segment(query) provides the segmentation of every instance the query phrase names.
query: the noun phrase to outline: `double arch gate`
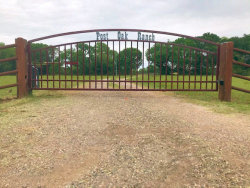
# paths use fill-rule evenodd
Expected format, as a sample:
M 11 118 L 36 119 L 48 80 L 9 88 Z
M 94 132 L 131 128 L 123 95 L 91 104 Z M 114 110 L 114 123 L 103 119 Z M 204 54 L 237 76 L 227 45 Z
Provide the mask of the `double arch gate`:
M 218 83 L 220 44 L 202 39 L 174 33 L 148 30 L 124 29 L 105 29 L 101 30 L 89 30 L 65 33 L 35 39 L 28 41 L 29 88 L 33 90 L 96 90 L 149 91 L 218 91 Z M 54 45 L 47 45 L 40 43 L 46 40 L 56 39 L 77 34 L 82 34 L 85 40 L 78 42 L 73 42 Z M 165 37 L 170 37 L 173 42 Z M 86 38 L 91 35 L 93 37 Z

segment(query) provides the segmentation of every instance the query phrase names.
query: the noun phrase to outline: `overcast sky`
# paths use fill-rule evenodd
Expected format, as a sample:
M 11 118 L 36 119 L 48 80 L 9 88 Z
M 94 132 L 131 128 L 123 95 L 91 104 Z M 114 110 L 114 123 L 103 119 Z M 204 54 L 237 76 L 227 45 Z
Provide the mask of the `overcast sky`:
M 89 29 L 125 28 L 158 30 L 179 33 L 194 36 L 202 35 L 205 32 L 210 32 L 218 34 L 220 36 L 239 36 L 250 33 L 250 0 L 98 0 L 33 0 L 0 0 L 0 42 L 5 42 L 6 44 L 13 43 L 15 38 L 22 37 L 28 40 L 39 37 L 64 32 Z

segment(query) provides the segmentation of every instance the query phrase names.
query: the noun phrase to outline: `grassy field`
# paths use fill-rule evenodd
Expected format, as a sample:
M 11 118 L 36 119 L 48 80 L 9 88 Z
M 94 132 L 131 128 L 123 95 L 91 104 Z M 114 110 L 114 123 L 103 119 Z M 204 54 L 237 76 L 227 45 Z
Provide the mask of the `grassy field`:
M 17 88 L 15 87 L 11 87 L 13 88 L 0 89 L 0 99 L 12 98 L 17 96 Z M 8 85 L 11 84 L 15 84 L 16 82 L 16 76 L 14 75 L 11 75 L 7 76 L 1 76 L 0 79 L 0 86 Z
M 88 88 L 89 87 L 89 83 L 88 80 L 94 80 L 95 78 L 95 76 L 90 76 L 92 77 L 86 76 L 83 78 L 87 81 L 83 82 L 82 83 L 83 77 L 84 76 L 66 76 L 66 78 L 63 74 L 60 79 L 62 80 L 66 80 L 66 82 L 62 81 L 60 85 L 61 88 L 65 88 L 65 84 L 66 86 L 66 88 L 77 88 L 77 81 L 74 81 L 72 82 L 68 80 L 79 80 L 78 85 L 79 88 L 83 88 L 84 87 Z M 17 95 L 17 89 L 16 87 L 12 87 L 12 88 L 1 89 L 0 92 L 0 100 L 15 98 Z M 1 76 L 0 79 L 0 86 L 2 86 L 16 83 L 16 76 L 12 75 L 8 76 Z M 41 82 L 39 82 L 39 86 L 40 88 L 42 83 L 42 88 L 47 88 L 45 87 L 52 88 L 54 87 L 57 88 L 59 87 L 59 82 L 57 81 L 49 81 L 48 83 L 45 81 Z M 52 75 L 48 77 L 49 80 L 59 80 L 59 76 L 55 74 L 54 79 Z M 94 88 L 95 86 L 95 82 L 91 82 L 91 87 Z M 101 76 L 97 76 L 96 80 L 101 80 Z M 111 88 L 113 87 L 113 83 L 109 83 L 109 87 Z M 107 79 L 107 76 L 103 75 L 103 80 Z M 109 80 L 113 80 L 113 76 L 109 76 Z M 119 76 L 115 76 L 114 79 L 117 80 L 119 79 Z M 46 76 L 43 76 L 43 80 L 46 80 L 47 78 Z M 120 76 L 121 79 L 125 78 L 123 77 L 125 76 Z M 103 82 L 103 86 L 104 85 L 107 83 Z M 114 87 L 117 88 L 117 87 L 114 83 Z M 37 91 L 35 91 L 35 93 L 40 93 Z M 41 78 L 42 77 L 38 78 L 41 79 Z
M 233 90 L 232 91 L 232 102 L 220 102 L 218 99 L 218 92 L 188 91 L 184 91 L 166 92 L 166 94 L 176 96 L 182 98 L 191 102 L 213 107 L 212 108 L 218 112 L 228 113 L 233 112 L 250 113 L 250 96 L 249 94 Z M 190 83 L 192 84 L 182 82 L 177 85 L 176 83 L 162 83 L 162 84 L 155 82 L 148 83 L 144 83 L 143 87 L 146 89 L 149 88 L 164 89 L 165 87 L 168 89 L 174 88 L 185 89 L 191 88 L 202 89 L 208 88 L 211 89 L 215 89 L 216 85 L 209 83 L 200 83 L 199 80 L 206 81 L 204 80 L 213 81 L 211 76 L 205 77 L 207 76 L 198 77 L 191 76 L 190 80 L 194 82 L 195 78 L 198 83 Z M 0 89 L 0 101 L 2 100 L 6 101 L 6 99 L 15 98 L 17 90 L 15 86 L 14 88 Z M 38 98 L 44 97 L 61 96 L 60 92 L 50 91 L 33 91 L 33 96 Z M 175 82 L 178 78 L 179 81 L 188 81 L 190 77 L 186 76 L 179 76 L 179 78 L 176 76 L 170 77 L 172 76 L 162 76 L 156 75 L 155 79 L 156 81 L 163 80 L 169 80 L 173 79 Z M 250 90 L 250 86 L 249 81 L 235 78 L 233 78 L 233 85 L 238 87 L 243 88 Z M 16 83 L 16 76 L 2 76 L 0 79 L 0 86 L 10 84 Z M 66 88 L 77 88 L 77 81 L 67 81 L 67 82 L 61 82 L 61 88 L 65 88 L 65 83 L 66 83 Z M 48 82 L 48 87 L 50 88 L 59 86 L 59 81 L 53 81 Z M 137 79 L 136 76 L 132 76 L 132 81 L 138 79 L 138 81 L 142 80 L 142 75 L 139 75 Z M 68 77 L 61 76 L 61 79 L 70 80 L 72 76 L 66 76 Z M 78 88 L 83 88 L 83 82 L 79 82 Z M 43 88 L 47 87 L 47 81 L 42 83 Z M 84 85 L 86 88 L 89 87 L 89 82 L 86 81 Z M 149 80 L 154 82 L 154 77 L 155 76 L 151 75 Z M 145 73 L 144 80 L 146 81 L 149 79 Z M 59 79 L 59 75 L 55 75 L 54 78 L 55 80 Z M 91 82 L 91 87 L 95 88 L 95 83 Z M 78 80 L 83 80 L 83 76 L 79 76 Z M 85 76 L 84 80 L 89 80 L 89 76 Z M 113 83 L 109 83 L 109 87 L 112 88 L 113 87 Z M 118 88 L 118 83 L 114 84 L 114 88 Z M 73 76 L 72 79 L 77 80 L 77 76 Z M 95 76 L 91 76 L 91 80 L 95 80 Z M 119 80 L 119 76 L 115 76 L 115 80 Z M 102 76 L 97 76 L 97 79 L 100 80 Z M 53 76 L 49 76 L 49 79 L 53 80 Z M 103 76 L 103 79 L 107 79 L 107 76 Z M 109 80 L 114 79 L 110 75 Z M 124 76 L 121 76 L 121 79 L 124 79 Z M 138 83 L 141 88 L 142 84 Z M 43 77 L 43 79 L 47 79 L 47 77 Z M 28 100 L 33 100 L 32 97 Z M 130 77 L 126 78 L 130 80 Z M 103 83 L 104 86 L 107 83 Z M 213 80 L 215 80 L 214 76 Z M 39 84 L 41 85 L 41 81 Z
M 176 96 L 182 98 L 191 102 L 208 106 L 212 107 L 215 111 L 225 113 L 237 112 L 246 113 L 250 113 L 250 94 L 234 90 L 232 90 L 232 102 L 220 102 L 218 98 L 218 91 L 210 91 L 206 92 L 202 91 L 183 91 L 165 92 L 168 94 Z M 237 87 L 246 89 L 250 90 L 250 86 L 249 81 L 236 78 L 232 78 L 232 85 Z M 211 83 L 205 84 L 207 83 L 196 83 L 196 89 L 212 88 Z M 178 86 L 181 89 L 188 89 L 189 87 L 194 90 L 195 86 L 194 82 L 190 84 L 185 83 L 183 88 L 183 83 L 179 83 Z M 160 84 L 156 82 L 155 87 L 153 82 L 149 83 L 149 88 L 164 88 L 166 84 Z M 186 76 L 184 78 L 179 75 L 179 81 L 188 81 L 190 77 Z M 196 79 L 198 82 L 201 79 L 206 82 L 206 76 L 197 76 Z M 173 83 L 172 87 L 173 89 L 177 88 L 177 84 Z M 212 80 L 212 76 L 208 76 L 207 80 L 210 81 Z M 148 83 L 144 83 L 144 88 L 148 88 Z M 167 83 L 167 88 L 171 88 L 171 83 Z M 155 78 L 151 75 L 150 79 L 152 82 Z M 159 80 L 161 76 L 156 76 L 155 80 Z M 173 80 L 175 81 L 177 80 L 177 76 L 173 76 Z M 191 81 L 195 80 L 195 76 L 191 76 Z M 147 82 L 148 78 L 147 75 L 143 77 Z M 168 80 L 171 80 L 171 76 L 167 76 L 167 81 Z M 162 76 L 161 79 L 164 80 L 166 79 L 165 76 Z M 138 80 L 142 79 L 139 75 Z M 133 77 L 133 80 L 136 80 L 136 77 Z M 213 89 L 216 85 L 214 82 Z

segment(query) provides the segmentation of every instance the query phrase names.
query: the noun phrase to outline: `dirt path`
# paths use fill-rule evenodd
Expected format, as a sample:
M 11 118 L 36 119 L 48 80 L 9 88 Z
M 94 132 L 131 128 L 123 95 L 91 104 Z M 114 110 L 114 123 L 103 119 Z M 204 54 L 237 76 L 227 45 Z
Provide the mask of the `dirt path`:
M 25 104 L 8 109 L 8 113 L 1 114 L 0 129 L 0 187 L 113 187 L 199 187 L 203 186 L 214 187 L 226 187 L 249 186 L 250 168 L 250 117 L 246 115 L 234 114 L 227 115 L 217 114 L 204 107 L 184 102 L 160 92 L 88 92 L 67 92 L 65 97 L 45 99 Z

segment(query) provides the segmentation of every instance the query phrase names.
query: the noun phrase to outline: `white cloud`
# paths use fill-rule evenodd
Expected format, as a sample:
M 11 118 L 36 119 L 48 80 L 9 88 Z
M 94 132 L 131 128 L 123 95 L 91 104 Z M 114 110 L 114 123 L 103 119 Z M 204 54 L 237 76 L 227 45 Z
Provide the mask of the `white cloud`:
M 53 34 L 71 31 L 100 28 L 133 28 L 159 30 L 173 32 L 195 36 L 203 34 L 205 32 L 212 32 L 222 36 L 240 36 L 246 33 L 250 33 L 250 0 L 118 0 L 120 1 L 112 0 L 59 0 L 35 0 L 0 0 L 0 41 L 7 43 L 13 43 L 15 38 L 20 37 L 31 39 Z M 81 39 L 73 36 L 76 41 Z

